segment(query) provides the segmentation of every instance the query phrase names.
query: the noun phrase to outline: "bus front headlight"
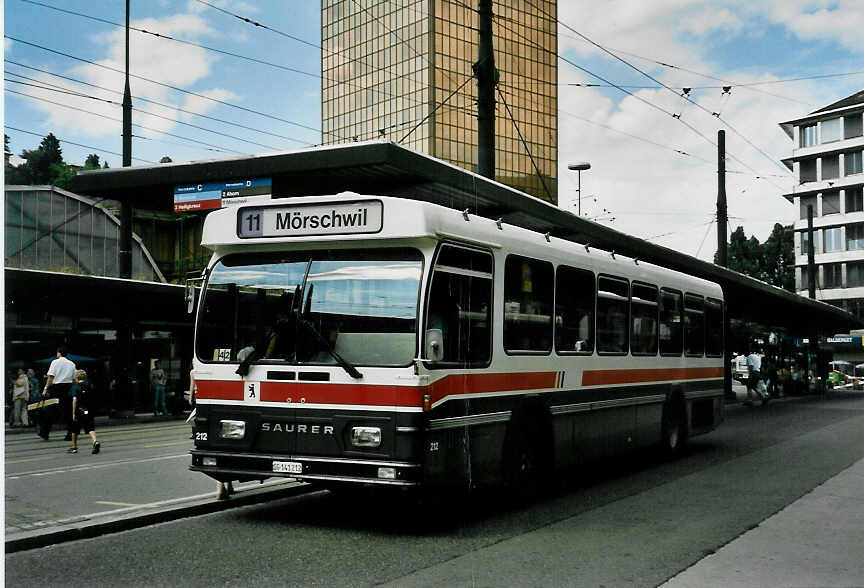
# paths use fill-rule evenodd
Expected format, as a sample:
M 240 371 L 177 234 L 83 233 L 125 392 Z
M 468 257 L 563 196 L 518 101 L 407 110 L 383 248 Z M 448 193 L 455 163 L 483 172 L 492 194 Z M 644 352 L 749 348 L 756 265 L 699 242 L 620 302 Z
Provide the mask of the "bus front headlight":
M 243 439 L 245 435 L 245 421 L 231 420 L 221 420 L 219 424 L 218 434 L 220 438 L 227 439 Z

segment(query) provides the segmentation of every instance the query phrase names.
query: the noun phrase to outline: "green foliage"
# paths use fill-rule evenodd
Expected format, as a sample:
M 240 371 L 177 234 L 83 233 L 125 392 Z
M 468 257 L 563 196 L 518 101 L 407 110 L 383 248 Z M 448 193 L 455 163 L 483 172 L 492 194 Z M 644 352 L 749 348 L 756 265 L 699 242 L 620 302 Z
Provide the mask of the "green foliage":
M 762 244 L 754 237 L 747 238 L 741 225 L 734 231 L 730 239 L 728 254 L 728 265 L 730 269 L 784 289 L 790 291 L 794 291 L 794 260 L 793 231 L 776 222 L 769 238 Z M 715 263 L 719 260 L 715 253 Z
M 27 162 L 17 167 L 12 167 L 9 163 L 8 137 L 4 135 L 5 143 L 5 162 L 4 171 L 6 184 L 39 185 L 52 185 L 62 188 L 68 188 L 71 180 L 77 173 L 79 166 L 64 163 L 60 141 L 50 132 L 40 143 L 39 147 L 35 149 L 22 151 L 21 156 Z M 85 162 L 84 169 L 99 169 L 101 164 L 99 154 L 89 154 Z M 104 167 L 108 167 L 106 161 Z

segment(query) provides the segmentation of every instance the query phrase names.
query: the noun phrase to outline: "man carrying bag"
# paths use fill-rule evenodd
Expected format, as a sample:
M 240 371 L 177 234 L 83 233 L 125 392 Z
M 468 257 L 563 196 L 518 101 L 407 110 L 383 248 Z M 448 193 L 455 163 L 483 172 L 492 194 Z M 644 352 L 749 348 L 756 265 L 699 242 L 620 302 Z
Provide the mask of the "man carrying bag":
M 44 440 L 48 440 L 52 424 L 56 420 L 59 413 L 59 399 L 68 397 L 68 393 L 71 386 L 76 368 L 75 364 L 67 358 L 67 349 L 61 346 L 57 350 L 56 359 L 51 362 L 47 375 L 46 384 L 42 392 L 42 407 L 39 411 L 39 436 Z

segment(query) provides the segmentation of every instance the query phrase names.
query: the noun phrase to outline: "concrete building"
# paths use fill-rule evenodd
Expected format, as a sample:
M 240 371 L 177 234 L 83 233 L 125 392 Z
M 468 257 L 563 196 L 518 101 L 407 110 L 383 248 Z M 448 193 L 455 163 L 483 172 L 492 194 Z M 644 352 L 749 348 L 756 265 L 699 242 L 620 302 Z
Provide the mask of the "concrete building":
M 380 138 L 390 140 L 475 172 L 478 163 L 476 83 L 471 68 L 478 58 L 478 17 L 472 3 L 447 0 L 406 0 L 397 3 L 381 1 L 322 0 L 322 142 L 332 144 Z M 500 93 L 496 93 L 496 125 L 495 180 L 556 204 L 557 200 L 557 10 L 556 0 L 537 0 L 530 2 L 493 1 L 493 41 Z
M 864 317 L 864 175 L 862 165 L 864 140 L 864 90 L 797 119 L 779 124 L 793 141 L 792 156 L 782 161 L 794 172 L 796 181 L 794 189 L 783 196 L 795 204 L 799 214 L 794 224 L 796 256 L 796 290 L 806 297 L 808 287 L 807 264 L 807 206 L 813 207 L 817 298 L 849 311 L 860 319 Z

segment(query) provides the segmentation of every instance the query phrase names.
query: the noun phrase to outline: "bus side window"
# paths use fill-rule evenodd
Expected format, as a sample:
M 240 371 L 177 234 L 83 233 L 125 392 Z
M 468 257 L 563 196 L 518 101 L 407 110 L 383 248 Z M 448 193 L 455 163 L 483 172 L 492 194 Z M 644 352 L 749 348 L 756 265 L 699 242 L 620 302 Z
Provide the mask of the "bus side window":
M 594 348 L 595 283 L 594 274 L 590 271 L 560 265 L 557 270 L 555 300 L 555 342 L 556 350 L 559 354 L 576 353 L 592 353 Z
M 705 349 L 705 330 L 704 297 L 695 295 L 689 293 L 685 295 L 684 303 L 685 311 L 685 354 L 689 356 L 702 356 Z
M 488 253 L 450 245 L 443 245 L 439 253 L 433 273 L 429 294 L 426 330 L 440 330 L 443 345 L 441 358 L 432 367 L 457 365 L 468 367 L 482 367 L 488 365 L 491 358 L 492 267 L 492 257 Z
M 629 284 L 626 279 L 608 276 L 599 276 L 598 281 L 597 308 L 597 350 L 601 353 L 626 354 L 628 350 L 629 332 Z
M 631 293 L 631 352 L 635 355 L 656 355 L 658 348 L 658 291 L 656 286 L 633 282 Z
M 660 298 L 660 355 L 681 355 L 683 348 L 683 327 L 682 323 L 683 301 L 683 296 L 681 292 L 662 288 Z
M 504 316 L 503 337 L 505 350 L 515 353 L 550 352 L 552 348 L 553 333 L 552 320 L 553 305 L 554 271 L 552 263 L 513 255 L 509 255 L 505 264 L 504 289 Z
M 705 308 L 706 330 L 706 356 L 718 357 L 722 355 L 723 351 L 723 315 L 722 302 L 711 298 L 707 298 Z

